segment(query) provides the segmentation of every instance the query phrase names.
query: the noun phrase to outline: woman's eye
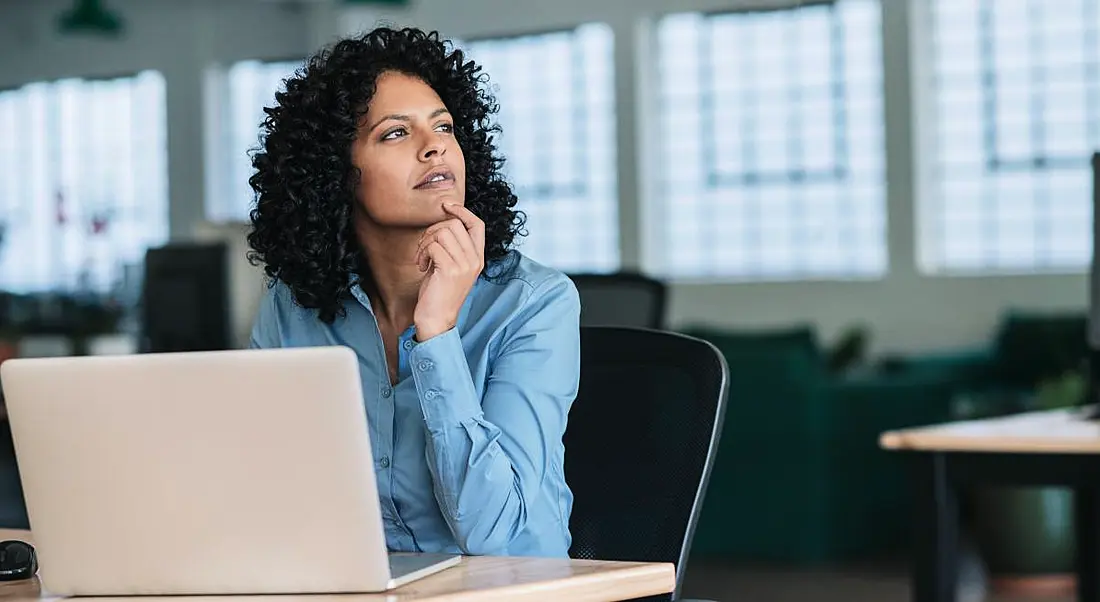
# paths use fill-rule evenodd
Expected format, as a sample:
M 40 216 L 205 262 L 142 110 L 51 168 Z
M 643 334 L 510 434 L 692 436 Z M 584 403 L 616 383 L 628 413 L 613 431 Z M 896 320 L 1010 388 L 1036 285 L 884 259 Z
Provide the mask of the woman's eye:
M 453 124 L 449 123 L 442 123 L 437 126 L 436 130 L 449 133 L 453 133 L 454 129 Z
M 396 128 L 385 133 L 381 138 L 381 140 L 388 140 L 395 139 L 406 134 L 404 128 Z

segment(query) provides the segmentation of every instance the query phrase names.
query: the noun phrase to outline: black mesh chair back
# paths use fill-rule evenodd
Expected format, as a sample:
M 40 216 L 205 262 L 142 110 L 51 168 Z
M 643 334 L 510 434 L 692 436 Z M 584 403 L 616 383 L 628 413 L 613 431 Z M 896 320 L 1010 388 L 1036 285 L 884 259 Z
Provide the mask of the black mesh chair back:
M 573 541 L 570 553 L 572 558 L 675 563 L 677 579 L 675 596 L 655 597 L 651 600 L 678 600 L 695 525 L 700 512 L 723 423 L 728 385 L 728 369 L 725 359 L 711 343 L 673 332 L 621 327 L 581 327 L 581 388 L 571 410 L 565 435 L 565 477 L 575 497 L 570 525 Z
M 581 302 L 581 326 L 622 326 L 659 329 L 664 327 L 667 288 L 664 282 L 640 274 L 623 272 L 612 274 L 576 274 L 570 275 L 578 290 Z

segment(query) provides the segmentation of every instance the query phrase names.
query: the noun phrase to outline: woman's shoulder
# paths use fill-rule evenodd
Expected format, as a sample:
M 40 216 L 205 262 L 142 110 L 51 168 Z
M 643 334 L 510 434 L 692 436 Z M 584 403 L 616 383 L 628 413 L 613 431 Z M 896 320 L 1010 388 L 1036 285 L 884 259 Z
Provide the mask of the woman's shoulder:
M 276 278 L 265 278 L 264 283 L 265 289 L 264 298 L 264 302 L 273 308 L 284 311 L 295 306 L 291 288 L 283 280 Z
M 254 319 L 253 336 L 256 341 L 269 341 L 268 346 L 274 346 L 270 341 L 276 337 L 284 344 L 316 343 L 327 339 L 327 332 L 335 325 L 324 323 L 320 318 L 317 309 L 304 306 L 296 299 L 293 287 L 279 279 L 266 279 L 264 283 L 265 291 Z M 342 320 L 347 316 L 341 316 L 337 320 Z
M 539 262 L 516 250 L 512 250 L 506 256 L 487 265 L 484 272 L 486 284 L 491 291 L 507 297 L 516 296 L 526 302 L 535 297 L 548 295 L 561 296 L 567 301 L 576 300 L 578 295 L 574 283 L 564 272 Z
M 264 285 L 265 289 L 261 303 L 261 312 L 265 311 L 281 317 L 294 317 L 300 319 L 316 316 L 316 310 L 307 309 L 297 302 L 292 288 L 282 280 L 277 278 L 265 278 Z
M 541 263 L 513 250 L 507 256 L 487 266 L 468 300 L 464 322 L 468 330 L 502 335 L 503 339 L 531 328 L 542 329 L 569 328 L 570 324 L 576 325 L 579 319 L 580 303 L 578 292 L 571 278 L 562 271 Z

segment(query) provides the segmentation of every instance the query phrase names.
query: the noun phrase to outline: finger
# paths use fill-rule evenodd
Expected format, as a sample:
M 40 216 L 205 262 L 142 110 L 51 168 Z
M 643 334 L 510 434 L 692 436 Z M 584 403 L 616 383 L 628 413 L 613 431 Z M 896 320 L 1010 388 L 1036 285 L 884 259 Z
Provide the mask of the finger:
M 435 240 L 444 247 L 454 260 L 456 266 L 464 270 L 469 269 L 476 261 L 476 256 L 471 256 L 460 240 L 465 237 L 467 246 L 472 246 L 472 242 L 469 241 L 469 236 L 464 230 L 460 233 L 456 233 L 454 229 L 448 228 L 438 230 L 435 236 Z
M 452 225 L 457 226 L 465 230 L 464 224 L 458 218 L 451 218 L 433 224 L 427 227 L 421 235 L 421 240 L 425 240 L 430 235 L 442 228 L 452 227 Z
M 430 257 L 427 253 L 424 245 L 421 245 L 417 251 L 415 262 L 418 268 L 422 272 L 426 272 L 430 266 Z
M 415 262 L 419 269 L 422 272 L 427 270 L 430 259 L 426 252 L 426 247 L 428 243 L 428 240 L 422 236 L 418 243 L 415 258 Z
M 465 231 L 461 223 L 456 219 L 450 219 L 442 222 L 438 222 L 430 226 L 423 232 L 418 240 L 418 245 L 416 255 L 416 264 L 421 267 L 421 271 L 426 271 L 428 267 L 428 258 L 424 251 L 431 242 L 437 239 L 437 234 L 441 229 L 453 228 Z
M 450 271 L 457 268 L 456 260 L 446 248 L 439 241 L 434 241 L 427 246 L 425 251 L 430 260 L 431 265 L 434 270 Z
M 470 233 L 478 253 L 479 259 L 483 255 L 483 251 L 485 242 L 485 229 L 484 222 L 464 206 L 456 204 L 444 204 L 444 211 L 460 220 L 466 229 Z
M 468 209 L 462 205 L 454 203 L 445 203 L 443 206 L 445 212 L 453 216 L 462 222 L 465 228 L 468 230 L 472 229 L 482 222 L 480 219 Z
M 466 257 L 468 265 L 476 265 L 479 261 L 480 257 L 476 250 L 475 245 L 470 232 L 465 229 L 464 225 L 456 220 L 449 220 L 447 228 L 441 228 L 438 232 L 448 231 L 453 234 L 456 240 L 460 245 L 462 253 Z
M 424 230 L 421 235 L 418 241 L 418 247 L 426 247 L 434 238 L 434 234 L 444 228 L 455 227 L 459 229 L 466 230 L 461 221 L 455 218 L 450 219 L 435 223 Z
M 418 258 L 424 247 L 434 240 L 440 240 L 440 232 L 452 232 L 460 248 L 461 255 L 467 259 L 466 266 L 480 264 L 480 255 L 477 251 L 471 235 L 457 218 L 431 225 L 422 235 L 418 245 Z

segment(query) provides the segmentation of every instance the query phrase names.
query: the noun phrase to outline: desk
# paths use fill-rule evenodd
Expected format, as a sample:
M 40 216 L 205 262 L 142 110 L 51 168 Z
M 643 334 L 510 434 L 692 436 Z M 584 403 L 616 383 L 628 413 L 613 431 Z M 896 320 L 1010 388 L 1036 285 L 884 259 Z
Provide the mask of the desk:
M 161 597 L 91 598 L 97 602 L 286 602 L 486 602 L 507 601 L 522 602 L 567 600 L 571 602 L 609 602 L 672 592 L 676 583 L 672 564 L 611 562 L 580 560 L 496 557 L 467 557 L 460 565 L 383 594 L 244 596 L 183 596 Z M 62 600 L 41 590 L 38 579 L 16 582 L 0 583 L 0 602 L 41 602 Z M 0 529 L 0 539 L 18 539 L 31 542 L 30 532 Z
M 1078 600 L 1082 602 L 1100 602 L 1100 422 L 1081 420 L 1082 409 L 1027 413 L 991 419 L 955 422 L 942 425 L 882 433 L 880 447 L 911 454 L 915 461 L 915 527 L 912 578 L 913 602 L 955 602 L 956 595 L 959 525 L 959 488 L 976 484 L 992 484 L 1022 486 L 1043 485 L 1067 486 L 1074 488 L 1077 549 Z

